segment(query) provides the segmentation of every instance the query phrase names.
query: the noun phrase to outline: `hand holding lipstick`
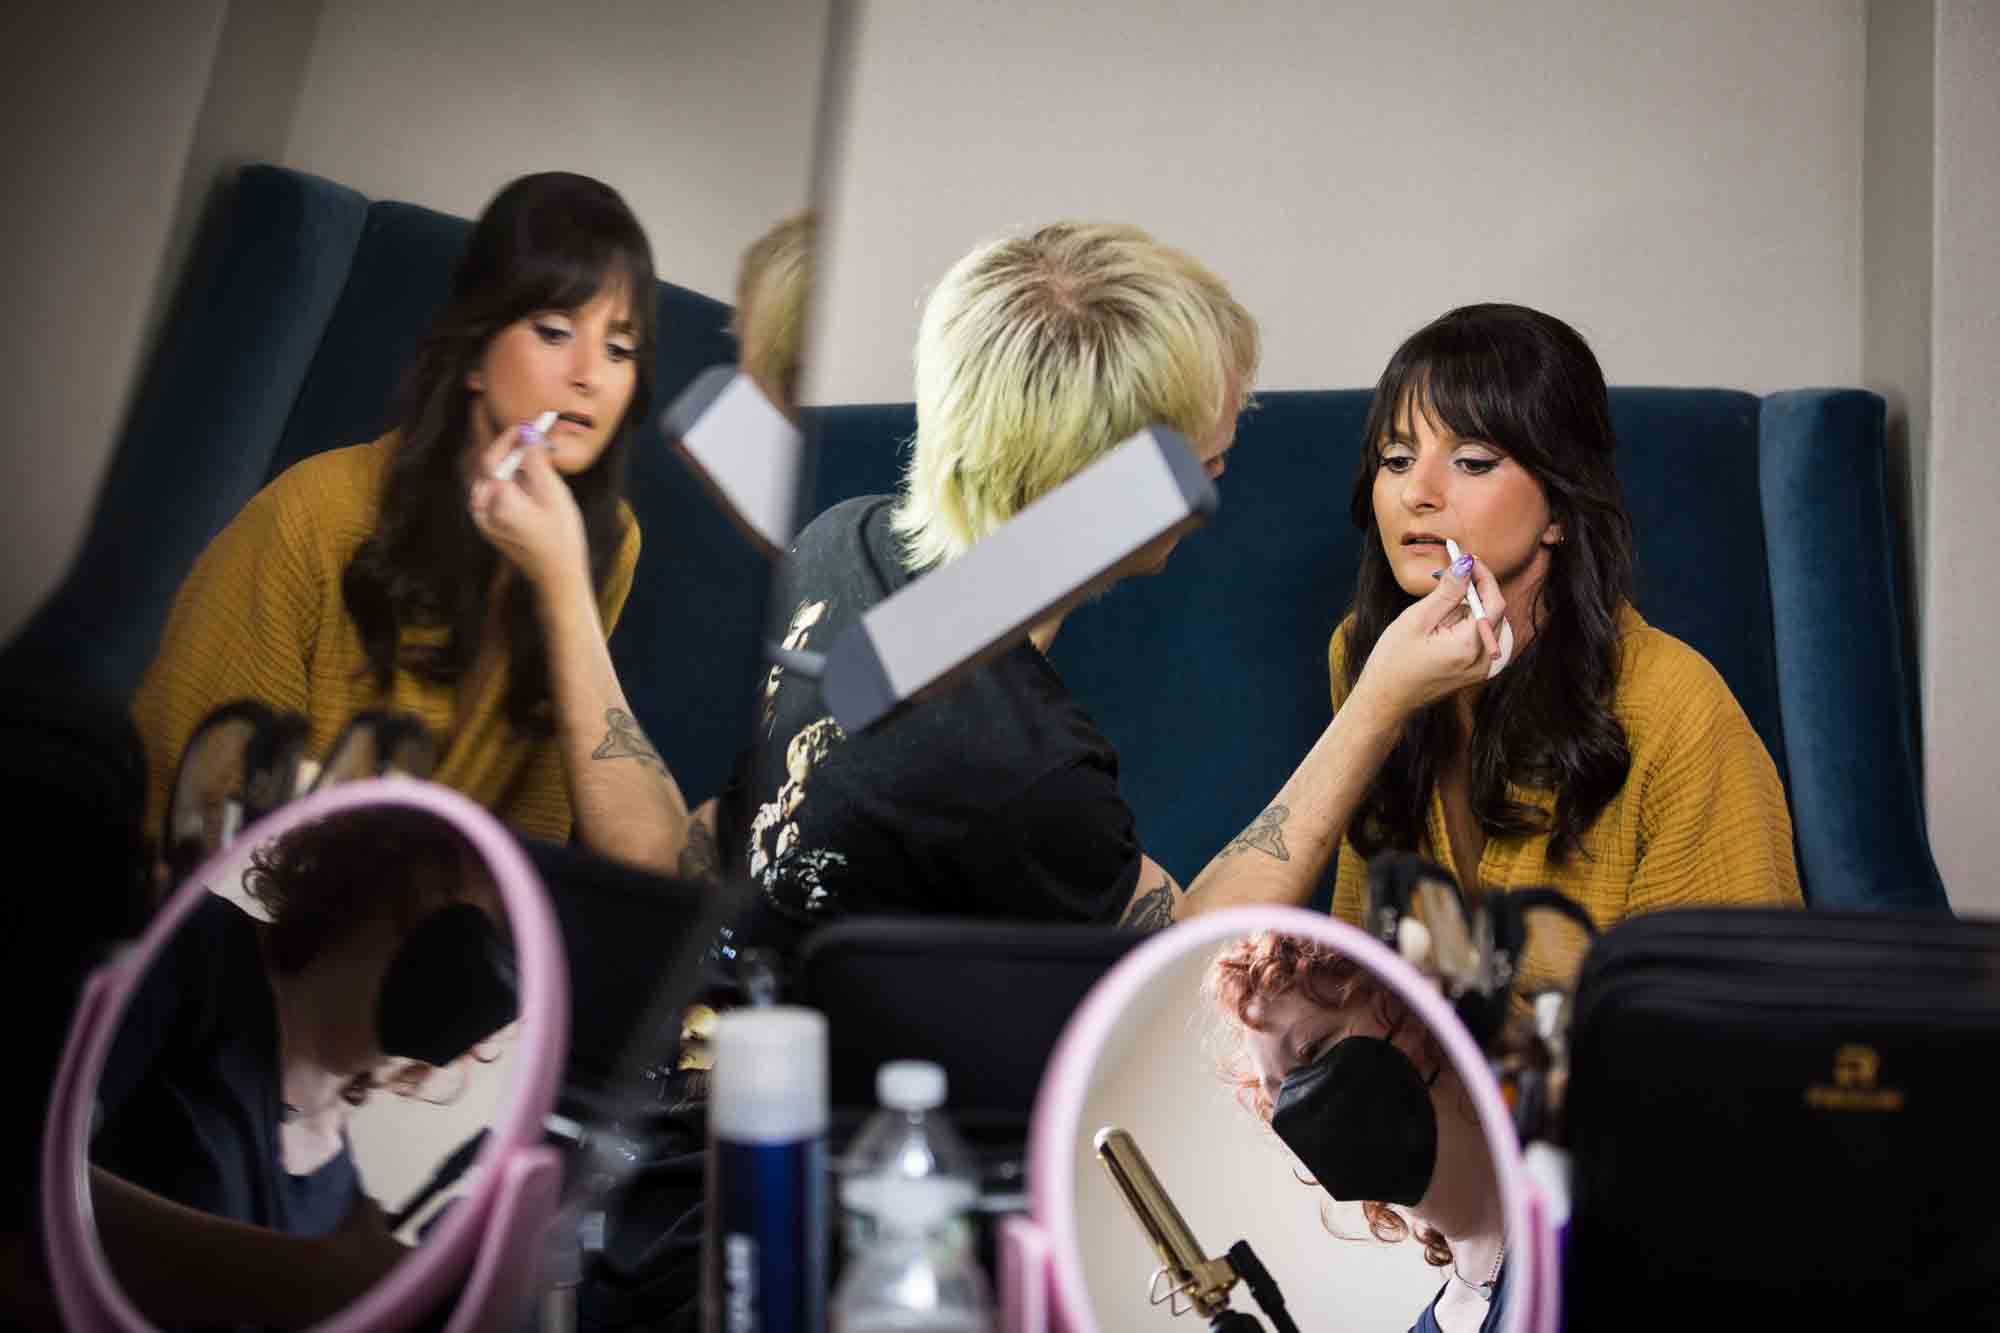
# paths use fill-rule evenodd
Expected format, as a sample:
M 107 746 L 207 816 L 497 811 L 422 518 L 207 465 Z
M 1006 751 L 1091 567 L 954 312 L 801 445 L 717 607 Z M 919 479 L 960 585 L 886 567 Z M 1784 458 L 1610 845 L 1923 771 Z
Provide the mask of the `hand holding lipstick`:
M 546 435 L 559 418 L 560 414 L 553 410 L 543 412 L 531 425 L 523 427 L 518 433 L 521 441 L 490 470 L 495 481 L 505 481 L 511 479 L 528 449 L 537 445 L 546 446 Z
M 582 577 L 586 589 L 589 584 L 587 537 L 582 516 L 569 487 L 553 466 L 540 426 L 556 416 L 552 412 L 500 434 L 480 457 L 486 475 L 474 483 L 470 494 L 470 513 L 476 527 L 532 584 L 545 592 L 560 580 Z
M 1468 581 L 1464 602 L 1476 624 L 1492 661 L 1487 674 L 1489 679 L 1498 674 L 1510 662 L 1513 648 L 1513 635 L 1510 623 L 1503 618 L 1498 620 L 1499 632 L 1497 641 L 1486 611 L 1475 584 Z M 1472 565 L 1453 539 L 1445 538 L 1445 544 L 1454 572 L 1469 574 Z
M 1490 570 L 1473 556 L 1460 554 L 1439 575 L 1438 587 L 1406 609 L 1382 631 L 1369 656 L 1353 697 L 1369 696 L 1392 717 L 1405 718 L 1443 698 L 1489 678 L 1509 639 L 1494 640 L 1494 622 L 1504 623 L 1505 599 Z M 1474 596 L 1482 614 L 1469 614 Z

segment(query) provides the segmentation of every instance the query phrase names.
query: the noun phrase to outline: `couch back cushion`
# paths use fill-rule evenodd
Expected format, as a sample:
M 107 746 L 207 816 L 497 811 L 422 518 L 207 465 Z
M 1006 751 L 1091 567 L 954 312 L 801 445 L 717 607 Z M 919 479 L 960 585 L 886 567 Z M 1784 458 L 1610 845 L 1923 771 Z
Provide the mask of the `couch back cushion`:
M 1267 392 L 1241 422 L 1214 521 L 1184 541 L 1161 575 L 1127 581 L 1101 602 L 1073 612 L 1054 645 L 1051 659 L 1121 754 L 1121 781 L 1148 851 L 1185 883 L 1281 786 L 1330 719 L 1326 646 L 1352 598 L 1360 540 L 1346 513 L 1369 395 L 1365 390 Z M 1612 395 L 1621 476 L 1637 533 L 1637 606 L 1652 623 L 1686 640 L 1717 665 L 1784 772 L 1770 602 L 1758 492 L 1758 400 L 1747 394 L 1710 390 L 1618 389 Z M 915 426 L 909 404 L 825 408 L 813 414 L 817 440 L 812 511 L 851 496 L 895 489 Z

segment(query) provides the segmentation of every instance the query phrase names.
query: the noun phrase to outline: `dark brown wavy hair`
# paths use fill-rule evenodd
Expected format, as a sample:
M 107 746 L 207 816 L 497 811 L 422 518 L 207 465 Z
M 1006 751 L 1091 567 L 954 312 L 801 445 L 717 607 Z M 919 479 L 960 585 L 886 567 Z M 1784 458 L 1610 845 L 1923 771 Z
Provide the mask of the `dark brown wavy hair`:
M 592 585 L 601 590 L 625 533 L 621 509 L 630 440 L 651 399 L 656 340 L 654 273 L 649 243 L 634 215 L 614 189 L 585 176 L 556 172 L 521 177 L 502 189 L 477 221 L 455 269 L 447 302 L 432 324 L 403 385 L 398 414 L 398 441 L 387 466 L 374 531 L 355 552 L 343 575 L 342 594 L 368 657 L 368 667 L 386 693 L 399 666 L 435 682 L 456 682 L 467 672 L 480 645 L 492 580 L 501 558 L 470 520 L 461 465 L 475 419 L 467 380 L 494 338 L 511 323 L 538 312 L 577 309 L 611 286 L 629 291 L 636 340 L 633 396 L 605 451 L 588 470 L 566 479 L 584 516 Z M 508 582 L 500 612 L 510 668 L 505 710 L 511 723 L 542 735 L 551 730 L 548 667 L 529 587 L 517 578 Z M 399 633 L 408 626 L 443 627 L 443 643 L 404 650 Z
M 1215 957 L 1205 976 L 1203 990 L 1208 1002 L 1237 1033 L 1265 1028 L 1264 1015 L 1272 1003 L 1294 990 L 1324 1009 L 1366 1006 L 1392 1039 L 1405 1023 L 1417 1021 L 1402 1000 L 1375 980 L 1354 961 L 1312 938 L 1266 932 L 1236 940 Z M 1429 1226 L 1415 1226 L 1389 1203 L 1367 1200 L 1359 1205 L 1373 1237 L 1384 1242 L 1399 1242 L 1415 1234 L 1430 1265 L 1444 1268 L 1453 1260 L 1444 1234 Z M 1223 1059 L 1220 1073 L 1236 1087 L 1238 1102 L 1268 1125 L 1275 1109 L 1264 1084 L 1243 1060 L 1239 1041 Z M 1428 1029 L 1423 1029 L 1421 1050 L 1429 1066 L 1426 1078 L 1447 1064 L 1445 1053 Z M 1317 1188 L 1317 1182 L 1301 1175 L 1300 1180 Z M 1332 1232 L 1323 1207 L 1322 1220 Z
M 1614 465 L 1615 442 L 1603 373 L 1585 340 L 1562 320 L 1522 306 L 1491 304 L 1457 308 L 1424 327 L 1398 349 L 1375 386 L 1349 509 L 1363 537 L 1351 622 L 1344 629 L 1346 684 L 1351 692 L 1381 634 L 1414 600 L 1397 582 L 1383 549 L 1372 494 L 1384 447 L 1404 412 L 1420 412 L 1462 438 L 1480 440 L 1504 452 L 1536 480 L 1562 533 L 1528 614 L 1535 629 L 1506 671 L 1482 688 L 1474 713 L 1470 771 L 1471 810 L 1489 837 L 1547 832 L 1550 862 L 1561 863 L 1625 782 L 1632 762 L 1626 736 L 1611 707 L 1619 660 L 1619 617 L 1632 595 L 1633 534 Z M 1453 702 L 1447 698 L 1412 720 L 1369 787 L 1348 836 L 1364 861 L 1385 848 L 1414 852 L 1420 845 L 1439 764 L 1462 740 Z M 1507 797 L 1508 782 L 1555 792 L 1553 815 Z
M 385 805 L 346 810 L 302 826 L 253 849 L 241 881 L 247 894 L 270 918 L 263 937 L 270 966 L 279 974 L 296 974 L 312 964 L 358 923 L 377 918 L 389 920 L 399 936 L 487 873 L 485 860 L 457 829 L 436 814 L 406 806 Z M 415 1095 L 434 1071 L 430 1065 L 404 1060 L 382 1075 L 372 1071 L 354 1075 L 341 1095 L 349 1104 L 360 1105 L 374 1087 L 388 1087 L 402 1095 Z M 504 939 L 507 927 L 504 914 L 496 920 Z

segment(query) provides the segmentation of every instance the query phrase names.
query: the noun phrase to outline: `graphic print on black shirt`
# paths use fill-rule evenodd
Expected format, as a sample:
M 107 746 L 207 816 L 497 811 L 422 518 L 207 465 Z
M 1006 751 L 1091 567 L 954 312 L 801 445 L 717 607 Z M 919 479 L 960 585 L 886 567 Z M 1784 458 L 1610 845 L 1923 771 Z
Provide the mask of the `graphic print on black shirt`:
M 846 735 L 822 703 L 817 684 L 774 665 L 765 680 L 758 743 L 745 755 L 721 804 L 719 840 L 732 870 L 747 873 L 763 889 L 761 911 L 735 935 L 735 946 L 768 945 L 789 956 L 805 930 L 851 912 L 1114 923 L 1136 886 L 1141 856 L 1133 819 L 1118 790 L 1116 754 L 1039 651 L 1024 641 L 941 692 L 854 737 Z M 802 531 L 779 574 L 775 604 L 789 612 L 785 647 L 822 652 L 867 610 L 909 582 L 889 521 L 893 498 L 867 497 L 835 505 Z

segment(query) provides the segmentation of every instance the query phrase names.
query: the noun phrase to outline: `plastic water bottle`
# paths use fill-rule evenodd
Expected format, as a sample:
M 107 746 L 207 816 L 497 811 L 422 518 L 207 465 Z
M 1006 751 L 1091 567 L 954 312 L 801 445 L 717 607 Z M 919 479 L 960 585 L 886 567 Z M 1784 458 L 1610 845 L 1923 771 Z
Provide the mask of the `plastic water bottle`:
M 989 1333 L 992 1321 L 991 1290 L 973 1255 L 965 1214 L 977 1199 L 977 1170 L 970 1153 L 938 1110 L 946 1096 L 944 1072 L 934 1064 L 907 1061 L 886 1063 L 877 1075 L 880 1106 L 847 1153 L 840 1196 L 848 1215 L 848 1265 L 833 1299 L 832 1333 Z

